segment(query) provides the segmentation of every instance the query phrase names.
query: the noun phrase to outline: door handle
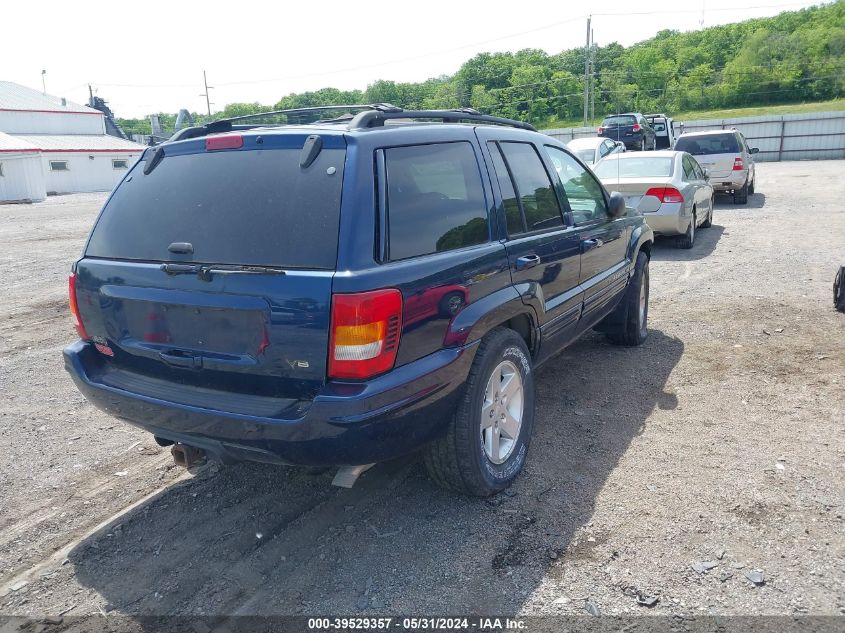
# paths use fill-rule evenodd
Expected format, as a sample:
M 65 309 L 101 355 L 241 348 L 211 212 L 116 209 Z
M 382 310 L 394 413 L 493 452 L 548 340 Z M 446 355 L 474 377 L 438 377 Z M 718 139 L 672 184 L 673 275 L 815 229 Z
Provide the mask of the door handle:
M 602 239 L 596 238 L 592 239 L 586 239 L 581 241 L 582 247 L 582 253 L 601 247 L 604 243 Z
M 532 268 L 538 265 L 542 261 L 538 255 L 528 255 L 517 258 L 516 263 L 516 270 L 523 270 L 527 269 Z

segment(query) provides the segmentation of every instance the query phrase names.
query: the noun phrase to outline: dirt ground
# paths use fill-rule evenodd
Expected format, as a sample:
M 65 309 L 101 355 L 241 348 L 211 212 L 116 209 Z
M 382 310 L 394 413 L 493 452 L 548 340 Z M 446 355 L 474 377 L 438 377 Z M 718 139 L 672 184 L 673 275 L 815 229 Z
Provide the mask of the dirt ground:
M 719 198 L 712 228 L 699 231 L 694 250 L 676 250 L 669 241 L 657 241 L 651 264 L 650 338 L 641 349 L 611 347 L 600 335 L 589 335 L 538 371 L 535 433 L 525 471 L 511 490 L 487 501 L 458 497 L 435 488 L 417 459 L 377 465 L 351 491 L 330 487 L 331 474 L 255 464 L 181 472 L 151 437 L 96 410 L 78 394 L 62 367 L 61 348 L 75 337 L 66 306 L 66 278 L 104 195 L 60 196 L 36 205 L 0 206 L 0 253 L 4 280 L 0 314 L 0 615 L 190 614 L 522 614 L 829 615 L 845 615 L 845 316 L 832 310 L 831 286 L 837 265 L 845 263 L 845 161 L 759 164 L 757 192 L 742 208 Z M 637 604 L 638 597 L 658 599 L 652 608 Z M 763 581 L 758 587 L 746 575 L 759 570 Z

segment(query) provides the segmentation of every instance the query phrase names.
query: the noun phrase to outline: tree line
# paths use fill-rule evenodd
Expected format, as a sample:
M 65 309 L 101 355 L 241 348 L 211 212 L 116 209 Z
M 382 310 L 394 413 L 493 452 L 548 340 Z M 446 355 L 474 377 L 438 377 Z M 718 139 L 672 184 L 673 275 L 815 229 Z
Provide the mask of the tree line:
M 595 116 L 627 111 L 676 113 L 685 111 L 821 101 L 845 96 L 845 0 L 829 4 L 691 32 L 664 30 L 649 39 L 626 48 L 616 43 L 591 49 Z M 539 128 L 583 118 L 585 47 L 550 54 L 533 48 L 516 52 L 480 53 L 464 63 L 454 75 L 435 77 L 422 82 L 375 81 L 363 90 L 344 91 L 330 88 L 286 95 L 275 104 L 231 103 L 210 118 L 222 118 L 265 111 L 313 106 L 370 103 L 388 103 L 411 109 L 442 109 L 470 107 L 489 114 L 528 121 Z M 150 127 L 148 119 L 118 119 L 125 132 L 149 134 Z M 159 114 L 164 128 L 172 131 L 175 115 Z M 209 117 L 196 114 L 195 119 L 201 123 Z

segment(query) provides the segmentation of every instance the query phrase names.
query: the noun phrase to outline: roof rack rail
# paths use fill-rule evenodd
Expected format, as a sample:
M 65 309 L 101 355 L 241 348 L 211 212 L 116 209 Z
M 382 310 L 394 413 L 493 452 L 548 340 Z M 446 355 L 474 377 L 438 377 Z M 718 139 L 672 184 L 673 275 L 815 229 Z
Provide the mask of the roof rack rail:
M 438 119 L 444 122 L 476 121 L 518 128 L 533 131 L 537 130 L 531 124 L 515 120 L 483 114 L 471 108 L 459 108 L 444 110 L 366 110 L 356 115 L 349 124 L 349 130 L 357 130 L 383 126 L 386 121 L 392 119 Z
M 248 125 L 240 125 L 236 122 L 243 122 L 262 117 L 278 115 L 292 115 L 313 113 L 327 111 L 365 110 L 387 112 L 402 111 L 398 107 L 388 103 L 378 103 L 374 104 L 334 105 L 306 107 L 263 112 L 244 115 L 211 121 L 203 125 L 186 128 L 175 133 L 167 141 L 176 141 L 205 136 L 209 134 L 221 133 L 239 129 L 249 129 L 262 126 L 262 124 Z
M 244 130 L 262 127 L 268 124 L 256 123 L 250 125 L 249 120 L 269 116 L 306 114 L 327 111 L 363 110 L 350 118 L 342 117 L 319 121 L 323 123 L 348 123 L 348 130 L 359 130 L 383 126 L 387 119 L 438 119 L 444 122 L 476 121 L 537 131 L 532 125 L 520 121 L 483 114 L 476 110 L 468 107 L 444 110 L 406 110 L 388 103 L 316 106 L 264 112 L 238 116 L 209 122 L 203 125 L 186 128 L 175 133 L 168 141 L 177 141 L 236 130 Z

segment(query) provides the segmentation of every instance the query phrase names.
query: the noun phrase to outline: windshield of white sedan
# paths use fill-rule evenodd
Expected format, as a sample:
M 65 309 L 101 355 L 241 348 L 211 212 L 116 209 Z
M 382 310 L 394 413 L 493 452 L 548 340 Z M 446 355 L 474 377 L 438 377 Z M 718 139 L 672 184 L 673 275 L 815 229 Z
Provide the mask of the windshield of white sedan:
M 594 172 L 600 179 L 613 178 L 664 177 L 671 177 L 673 169 L 673 159 L 665 157 L 621 157 L 615 160 L 603 160 L 594 168 Z

